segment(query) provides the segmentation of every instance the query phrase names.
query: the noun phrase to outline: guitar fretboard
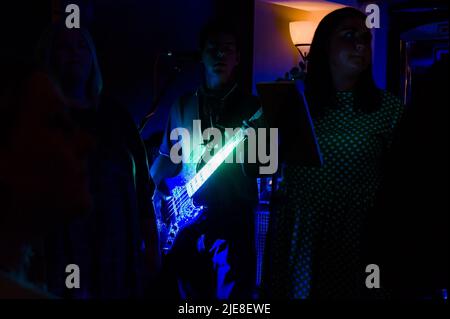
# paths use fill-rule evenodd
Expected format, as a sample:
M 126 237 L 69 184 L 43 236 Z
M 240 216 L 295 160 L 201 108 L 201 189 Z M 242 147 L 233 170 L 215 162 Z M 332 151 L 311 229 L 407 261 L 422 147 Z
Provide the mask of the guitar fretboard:
M 241 128 L 237 133 L 232 136 L 226 143 L 196 174 L 186 185 L 186 190 L 189 197 L 192 197 L 196 192 L 206 181 L 233 151 L 241 142 L 245 140 L 246 136 L 245 130 Z

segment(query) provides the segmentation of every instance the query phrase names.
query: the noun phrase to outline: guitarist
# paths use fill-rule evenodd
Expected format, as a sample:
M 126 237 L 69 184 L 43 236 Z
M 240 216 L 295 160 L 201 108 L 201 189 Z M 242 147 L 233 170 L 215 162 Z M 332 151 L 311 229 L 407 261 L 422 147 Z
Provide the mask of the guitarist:
M 196 202 L 207 207 L 202 219 L 181 232 L 166 260 L 166 268 L 177 281 L 180 298 L 200 299 L 225 299 L 229 298 L 248 299 L 252 297 L 255 283 L 256 264 L 254 238 L 254 213 L 258 200 L 255 164 L 223 163 L 200 189 L 194 198 Z M 238 34 L 229 24 L 215 20 L 203 29 L 200 36 L 200 46 L 204 71 L 204 83 L 195 93 L 181 97 L 172 107 L 158 157 L 151 168 L 151 175 L 157 187 L 153 198 L 156 211 L 166 199 L 168 192 L 163 179 L 177 175 L 181 166 L 173 163 L 169 156 L 171 147 L 177 142 L 170 140 L 170 133 L 174 128 L 181 127 L 188 129 L 192 137 L 193 120 L 201 120 L 202 130 L 211 127 L 219 128 L 223 134 L 224 128 L 236 128 L 242 126 L 242 121 L 250 118 L 260 107 L 257 98 L 242 91 L 236 81 L 236 73 L 240 60 L 240 50 Z

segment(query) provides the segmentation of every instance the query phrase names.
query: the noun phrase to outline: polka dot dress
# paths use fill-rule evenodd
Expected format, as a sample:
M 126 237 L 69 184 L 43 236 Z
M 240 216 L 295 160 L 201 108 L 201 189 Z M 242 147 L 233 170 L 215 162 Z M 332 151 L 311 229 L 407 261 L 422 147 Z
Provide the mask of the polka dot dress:
M 368 211 L 373 205 L 376 191 L 380 183 L 382 156 L 390 145 L 394 130 L 404 109 L 398 99 L 386 92 L 382 92 L 382 106 L 378 111 L 368 114 L 353 110 L 354 97 L 352 92 L 338 92 L 336 96 L 336 106 L 328 109 L 314 124 L 319 145 L 325 164 L 320 168 L 297 167 L 287 167 L 285 171 L 285 182 L 281 190 L 281 203 L 271 216 L 271 240 L 268 253 L 270 261 L 269 288 L 271 295 L 281 298 L 299 299 L 310 298 L 357 298 L 364 287 L 365 279 L 365 267 L 360 259 L 360 249 L 363 224 Z

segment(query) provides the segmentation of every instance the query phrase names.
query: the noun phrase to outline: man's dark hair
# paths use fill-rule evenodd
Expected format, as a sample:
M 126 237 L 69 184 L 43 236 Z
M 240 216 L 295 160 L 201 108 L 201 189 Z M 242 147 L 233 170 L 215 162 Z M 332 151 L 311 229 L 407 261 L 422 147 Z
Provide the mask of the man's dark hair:
M 239 52 L 241 45 L 240 38 L 239 34 L 235 25 L 229 22 L 222 19 L 215 19 L 217 20 L 212 20 L 207 23 L 202 29 L 200 33 L 199 40 L 199 47 L 202 52 L 209 38 L 213 35 L 220 34 L 220 33 L 232 35 L 236 42 L 236 47 Z
M 305 82 L 305 92 L 307 96 L 313 116 L 322 114 L 325 107 L 332 105 L 334 102 L 335 92 L 329 63 L 330 45 L 331 36 L 334 30 L 341 24 L 344 19 L 355 17 L 366 20 L 366 16 L 362 11 L 349 7 L 345 7 L 334 11 L 323 18 L 316 29 L 308 57 L 308 70 Z M 354 108 L 363 112 L 368 113 L 372 112 L 378 109 L 381 103 L 381 94 L 373 79 L 372 68 L 372 62 L 370 62 L 368 68 L 361 74 L 354 90 L 355 96 L 355 103 Z

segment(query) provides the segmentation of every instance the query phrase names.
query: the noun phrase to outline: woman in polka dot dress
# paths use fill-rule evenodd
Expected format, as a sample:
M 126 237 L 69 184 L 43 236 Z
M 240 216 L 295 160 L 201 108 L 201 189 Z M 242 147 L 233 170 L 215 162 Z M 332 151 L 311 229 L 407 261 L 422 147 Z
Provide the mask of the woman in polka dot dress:
M 365 285 L 365 266 L 362 259 L 362 241 L 366 217 L 373 206 L 376 192 L 382 176 L 382 161 L 388 150 L 396 128 L 404 108 L 398 99 L 375 86 L 372 74 L 371 32 L 365 25 L 366 16 L 354 8 L 344 8 L 332 12 L 323 19 L 316 30 L 310 51 L 305 89 L 324 163 L 320 168 L 287 166 L 284 172 L 284 182 L 278 195 L 282 199 L 272 212 L 266 256 L 264 282 L 265 292 L 268 297 L 296 299 L 350 299 L 362 297 L 367 289 Z

